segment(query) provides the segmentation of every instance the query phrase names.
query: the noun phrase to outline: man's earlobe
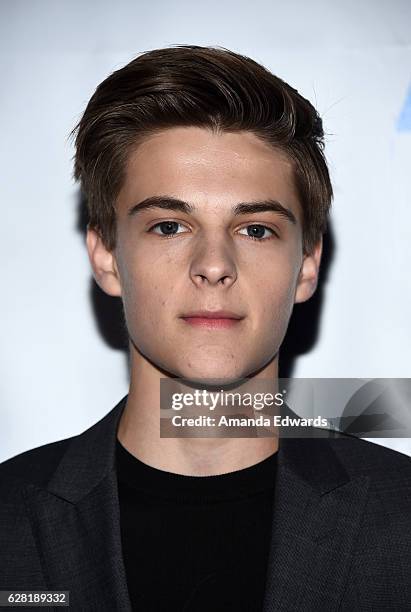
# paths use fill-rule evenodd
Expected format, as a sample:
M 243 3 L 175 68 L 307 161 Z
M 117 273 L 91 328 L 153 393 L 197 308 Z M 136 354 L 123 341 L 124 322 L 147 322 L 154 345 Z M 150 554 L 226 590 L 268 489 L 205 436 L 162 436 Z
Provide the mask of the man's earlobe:
M 317 288 L 320 264 L 321 260 L 322 248 L 323 243 L 321 238 L 316 245 L 313 251 L 309 254 L 305 254 L 297 282 L 295 298 L 294 303 L 301 303 L 306 301 L 311 298 Z
M 114 255 L 111 251 L 107 249 L 98 231 L 91 228 L 87 228 L 86 242 L 89 259 L 91 264 L 95 281 L 104 292 L 112 296 L 121 296 L 121 287 L 119 274 Z

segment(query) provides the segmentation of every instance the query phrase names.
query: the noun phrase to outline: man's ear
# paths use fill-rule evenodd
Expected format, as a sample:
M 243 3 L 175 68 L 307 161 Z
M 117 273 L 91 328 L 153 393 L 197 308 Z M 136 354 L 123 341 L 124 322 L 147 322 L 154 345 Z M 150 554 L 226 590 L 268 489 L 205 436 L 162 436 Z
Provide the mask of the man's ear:
M 307 301 L 314 293 L 316 289 L 318 281 L 319 271 L 322 252 L 323 242 L 321 237 L 310 254 L 305 254 L 303 259 L 297 283 L 294 303 L 299 303 Z
M 89 259 L 91 264 L 95 281 L 104 292 L 112 296 L 121 296 L 121 289 L 120 278 L 115 258 L 112 252 L 106 248 L 98 231 L 88 227 L 87 230 L 86 241 Z

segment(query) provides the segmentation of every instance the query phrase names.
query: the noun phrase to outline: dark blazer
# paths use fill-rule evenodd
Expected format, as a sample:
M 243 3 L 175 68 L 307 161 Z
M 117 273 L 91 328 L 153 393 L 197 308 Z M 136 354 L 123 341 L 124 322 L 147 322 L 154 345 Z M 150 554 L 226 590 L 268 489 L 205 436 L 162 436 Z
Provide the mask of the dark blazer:
M 325 439 L 280 437 L 270 555 L 267 576 L 264 611 L 305 612 L 411 610 L 411 459 L 404 454 L 361 439 L 324 430 Z M 115 456 L 117 426 L 126 401 L 127 395 L 101 420 L 80 435 L 32 449 L 0 464 L 0 590 L 70 590 L 70 611 L 131 611 L 121 547 Z

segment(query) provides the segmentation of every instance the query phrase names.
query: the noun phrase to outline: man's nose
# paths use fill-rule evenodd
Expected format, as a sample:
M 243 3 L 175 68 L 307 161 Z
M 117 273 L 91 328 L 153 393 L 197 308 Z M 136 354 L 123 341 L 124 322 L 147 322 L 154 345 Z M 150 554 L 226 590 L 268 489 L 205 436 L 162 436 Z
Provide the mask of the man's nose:
M 221 284 L 225 287 L 229 287 L 236 281 L 237 275 L 237 269 L 234 256 L 227 244 L 227 237 L 220 239 L 203 241 L 196 252 L 191 263 L 190 270 L 190 276 L 192 280 L 197 286 L 212 285 L 217 285 Z

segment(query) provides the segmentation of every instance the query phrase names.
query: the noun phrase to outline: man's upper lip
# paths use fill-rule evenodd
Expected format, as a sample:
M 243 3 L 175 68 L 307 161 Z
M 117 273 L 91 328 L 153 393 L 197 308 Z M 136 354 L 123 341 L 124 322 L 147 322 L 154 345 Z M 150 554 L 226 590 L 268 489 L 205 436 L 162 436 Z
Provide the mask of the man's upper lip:
M 217 310 L 213 311 L 207 310 L 201 311 L 195 311 L 184 314 L 181 318 L 204 318 L 217 319 L 221 318 L 240 319 L 244 318 L 243 316 L 228 310 Z

